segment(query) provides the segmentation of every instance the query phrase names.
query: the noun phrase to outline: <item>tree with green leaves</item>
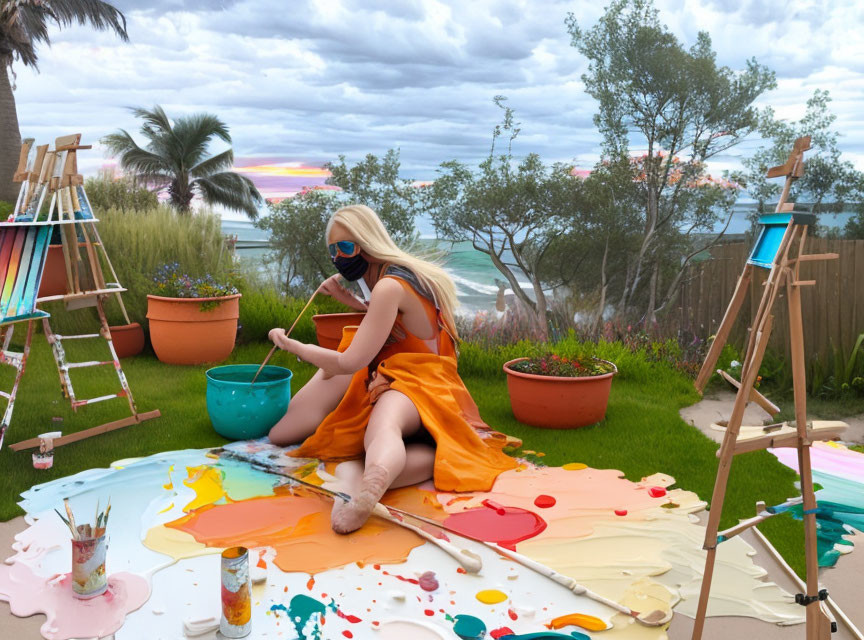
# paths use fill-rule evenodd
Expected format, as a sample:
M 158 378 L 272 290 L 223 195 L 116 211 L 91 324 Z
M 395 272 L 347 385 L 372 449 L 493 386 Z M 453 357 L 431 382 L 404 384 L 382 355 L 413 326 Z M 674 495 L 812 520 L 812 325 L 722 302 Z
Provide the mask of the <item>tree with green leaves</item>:
M 784 164 L 796 139 L 803 136 L 811 136 L 811 148 L 805 155 L 805 174 L 793 183 L 789 200 L 809 206 L 814 213 L 839 212 L 848 206 L 856 206 L 860 216 L 864 214 L 861 204 L 864 199 L 864 172 L 858 171 L 850 161 L 842 159 L 838 144 L 840 135 L 833 127 L 837 116 L 830 111 L 831 98 L 829 91 L 817 89 L 807 102 L 805 113 L 800 120 L 790 122 L 776 118 L 773 109 L 769 108 L 761 116 L 759 133 L 768 144 L 762 147 L 752 156 L 743 160 L 745 169 L 738 178 L 746 187 L 750 195 L 757 201 L 759 214 L 770 208 L 767 204 L 779 198 L 783 183 L 767 179 L 765 174 L 768 168 Z M 854 236 L 855 218 L 846 229 Z
M 720 240 L 718 235 L 680 256 L 671 251 L 673 245 L 681 245 L 681 235 L 708 234 L 726 212 L 730 191 L 715 190 L 698 192 L 686 189 L 705 179 L 706 161 L 738 144 L 758 128 L 759 112 L 752 104 L 764 92 L 776 86 L 774 74 L 751 58 L 740 72 L 717 64 L 708 33 L 700 32 L 694 45 L 687 50 L 660 20 L 651 0 L 613 0 L 597 23 L 586 31 L 571 12 L 566 21 L 573 45 L 589 60 L 588 72 L 581 76 L 588 92 L 599 104 L 594 120 L 602 136 L 604 159 L 616 163 L 631 157 L 631 146 L 647 150 L 639 160 L 638 177 L 632 185 L 642 203 L 641 239 L 626 268 L 622 308 L 630 308 L 640 300 L 645 322 L 649 324 L 673 297 L 684 268 L 693 256 Z
M 540 331 L 546 336 L 548 308 L 547 290 L 557 284 L 541 277 L 542 265 L 561 234 L 573 225 L 580 199 L 580 181 L 571 175 L 572 167 L 561 164 L 545 165 L 537 154 L 529 154 L 517 162 L 512 153 L 512 144 L 520 130 L 512 109 L 505 105 L 506 97 L 496 96 L 494 101 L 504 112 L 502 123 L 494 128 L 489 156 L 475 170 L 456 160 L 441 163 L 435 182 L 424 189 L 424 208 L 430 215 L 440 236 L 452 241 L 470 241 L 475 249 L 489 256 L 518 299 L 536 314 Z M 496 143 L 504 136 L 508 138 L 506 151 L 496 155 Z M 526 277 L 531 284 L 531 295 L 523 289 L 519 280 Z
M 233 171 L 234 155 L 231 147 L 215 155 L 210 155 L 210 144 L 216 139 L 230 145 L 231 139 L 227 125 L 213 114 L 201 113 L 180 117 L 172 121 L 158 104 L 151 110 L 140 108 L 132 109 L 134 115 L 143 121 L 139 131 L 148 142 L 142 148 L 126 130 L 120 130 L 103 138 L 102 142 L 110 152 L 118 156 L 120 166 L 126 172 L 153 188 L 167 189 L 170 203 L 181 214 L 189 213 L 193 199 L 197 194 L 206 204 L 243 212 L 251 219 L 256 220 L 263 198 L 250 179 Z
M 121 12 L 109 3 L 98 0 L 1 0 L 0 5 L 0 200 L 15 201 L 18 189 L 12 180 L 21 146 L 21 139 L 13 88 L 10 76 L 14 78 L 13 64 L 17 62 L 38 70 L 38 46 L 51 44 L 49 30 L 51 26 L 66 28 L 74 24 L 87 25 L 99 31 L 112 31 L 124 41 L 128 41 L 125 18 Z
M 382 220 L 395 241 L 403 243 L 410 242 L 414 239 L 415 231 L 414 219 L 418 200 L 418 192 L 411 179 L 400 178 L 399 173 L 401 164 L 399 149 L 389 149 L 382 158 L 370 153 L 361 161 L 352 166 L 347 165 L 345 155 L 339 155 L 338 162 L 325 164 L 325 168 L 331 172 L 325 183 L 339 188 L 347 199 L 355 203 L 365 204 L 374 210 Z
M 340 155 L 338 162 L 324 165 L 331 173 L 326 182 L 328 186 L 336 186 L 339 190 L 306 189 L 269 207 L 271 212 L 257 222 L 256 226 L 269 231 L 272 250 L 267 258 L 276 265 L 285 283 L 285 290 L 295 297 L 306 297 L 319 286 L 322 281 L 336 272 L 325 247 L 325 230 L 330 216 L 340 207 L 354 203 L 366 204 L 376 211 L 387 229 L 396 242 L 407 249 L 415 239 L 414 215 L 418 193 L 411 180 L 399 178 L 400 162 L 398 150 L 390 149 L 381 158 L 371 153 L 355 165 L 349 165 L 345 157 Z

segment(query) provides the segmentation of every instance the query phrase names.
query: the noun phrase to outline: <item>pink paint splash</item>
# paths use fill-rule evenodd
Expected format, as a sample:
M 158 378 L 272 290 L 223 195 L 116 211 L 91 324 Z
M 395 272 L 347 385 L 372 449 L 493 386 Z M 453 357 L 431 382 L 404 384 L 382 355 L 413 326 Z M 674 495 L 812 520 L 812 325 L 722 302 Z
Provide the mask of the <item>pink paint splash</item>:
M 140 608 L 150 598 L 150 585 L 146 579 L 136 574 L 121 572 L 111 575 L 108 580 L 108 589 L 104 594 L 87 600 L 78 600 L 72 596 L 71 574 L 62 574 L 48 578 L 34 574 L 30 567 L 19 562 L 8 565 L 0 565 L 0 600 L 9 601 L 11 613 L 21 618 L 44 612 L 47 619 L 40 629 L 42 636 L 49 640 L 67 640 L 71 638 L 110 636 L 120 628 L 128 614 Z

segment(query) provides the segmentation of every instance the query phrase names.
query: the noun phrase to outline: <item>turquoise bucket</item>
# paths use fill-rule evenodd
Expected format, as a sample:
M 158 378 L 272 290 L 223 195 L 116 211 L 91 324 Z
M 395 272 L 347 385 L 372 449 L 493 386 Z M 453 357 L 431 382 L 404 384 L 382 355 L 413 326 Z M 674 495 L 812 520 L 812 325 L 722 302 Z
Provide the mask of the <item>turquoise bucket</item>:
M 286 412 L 290 400 L 292 372 L 286 368 L 269 365 L 263 368 L 254 385 L 251 381 L 260 365 L 228 365 L 211 368 L 206 372 L 207 382 L 206 400 L 208 412 L 215 431 L 224 437 L 233 440 L 253 439 L 263 437 Z

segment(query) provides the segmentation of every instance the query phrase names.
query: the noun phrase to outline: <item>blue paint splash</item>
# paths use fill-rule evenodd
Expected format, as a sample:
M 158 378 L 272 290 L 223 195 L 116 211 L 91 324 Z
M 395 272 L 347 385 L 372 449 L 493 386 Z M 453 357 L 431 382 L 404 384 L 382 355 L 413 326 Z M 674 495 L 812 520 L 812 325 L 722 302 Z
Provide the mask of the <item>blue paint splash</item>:
M 317 600 L 303 594 L 299 594 L 293 597 L 288 608 L 281 604 L 271 605 L 270 610 L 275 612 L 282 611 L 286 613 L 293 624 L 299 640 L 321 640 L 321 626 L 327 607 Z M 310 620 L 314 625 L 307 636 L 306 628 Z

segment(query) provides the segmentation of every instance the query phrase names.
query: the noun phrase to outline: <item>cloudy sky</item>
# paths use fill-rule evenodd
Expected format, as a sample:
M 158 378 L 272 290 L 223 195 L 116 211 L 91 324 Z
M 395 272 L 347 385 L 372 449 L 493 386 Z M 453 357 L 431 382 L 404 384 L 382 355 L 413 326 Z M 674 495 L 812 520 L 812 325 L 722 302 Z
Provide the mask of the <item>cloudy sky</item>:
M 570 44 L 563 20 L 571 10 L 585 27 L 595 24 L 604 2 L 575 0 L 177 0 L 115 0 L 128 19 L 129 43 L 79 27 L 52 34 L 53 47 L 40 50 L 40 73 L 17 66 L 17 101 L 22 134 L 42 140 L 79 130 L 89 143 L 117 128 L 137 128 L 127 107 L 162 104 L 171 116 L 204 110 L 218 114 L 231 128 L 238 166 L 246 167 L 270 197 L 323 181 L 320 165 L 342 153 L 353 160 L 394 147 L 401 148 L 404 178 L 433 179 L 437 164 L 452 157 L 471 163 L 488 153 L 491 129 L 500 117 L 492 96 L 506 94 L 523 127 L 515 152 L 538 152 L 547 160 L 571 161 L 588 168 L 598 159 L 599 139 L 590 119 L 596 108 L 579 79 L 587 63 Z M 720 63 L 738 69 L 752 56 L 778 73 L 778 87 L 759 102 L 772 105 L 781 117 L 798 118 L 815 88 L 830 89 L 844 156 L 864 170 L 864 110 L 860 108 L 864 79 L 863 11 L 858 1 L 656 0 L 663 20 L 685 45 L 693 44 L 699 29 L 710 32 Z M 753 144 L 740 146 L 712 166 L 712 172 L 736 166 L 740 155 L 752 152 Z M 100 149 L 82 158 L 82 169 L 93 171 L 107 160 Z

